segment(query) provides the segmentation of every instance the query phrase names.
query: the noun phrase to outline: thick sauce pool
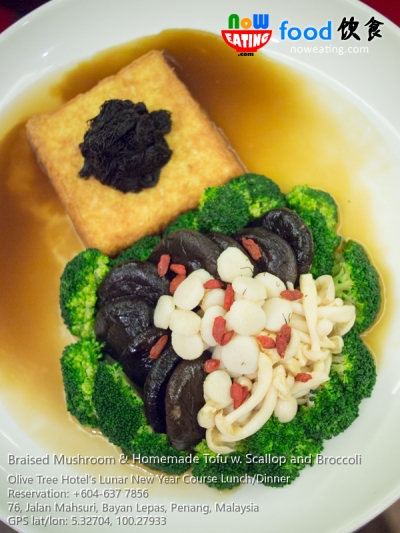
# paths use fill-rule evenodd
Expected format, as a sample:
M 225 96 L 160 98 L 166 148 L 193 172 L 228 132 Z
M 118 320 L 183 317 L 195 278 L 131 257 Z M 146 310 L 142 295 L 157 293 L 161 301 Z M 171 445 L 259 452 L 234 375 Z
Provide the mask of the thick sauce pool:
M 286 192 L 294 185 L 304 183 L 327 190 L 337 199 L 341 214 L 341 234 L 359 241 L 367 247 L 387 286 L 387 278 L 372 220 L 367 216 L 369 200 L 367 193 L 353 177 L 376 152 L 374 143 L 380 143 L 377 136 L 366 142 L 362 132 L 371 126 L 364 117 L 345 102 L 334 105 L 340 98 L 290 69 L 262 56 L 240 57 L 216 36 L 188 30 L 172 30 L 100 54 L 57 80 L 47 81 L 23 96 L 9 112 L 4 126 L 8 131 L 0 145 L 0 251 L 0 353 L 2 398 L 16 420 L 24 426 L 28 434 L 43 444 L 49 452 L 90 455 L 116 454 L 113 448 L 100 438 L 93 438 L 90 432 L 84 430 L 66 413 L 59 361 L 64 346 L 72 341 L 61 322 L 58 306 L 59 278 L 66 262 L 82 248 L 47 177 L 40 170 L 25 135 L 24 123 L 30 115 L 53 109 L 151 49 L 163 49 L 180 76 L 217 126 L 221 128 L 249 170 L 269 176 Z M 379 360 L 384 324 L 382 320 L 365 338 Z

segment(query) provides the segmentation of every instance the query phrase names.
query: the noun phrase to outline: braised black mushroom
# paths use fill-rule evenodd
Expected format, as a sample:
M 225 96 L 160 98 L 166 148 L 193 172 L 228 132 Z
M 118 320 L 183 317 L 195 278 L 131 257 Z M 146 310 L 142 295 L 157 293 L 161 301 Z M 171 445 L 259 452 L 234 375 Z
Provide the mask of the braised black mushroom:
M 130 296 L 148 300 L 154 307 L 160 296 L 165 294 L 169 294 L 169 282 L 163 277 L 159 276 L 155 265 L 149 262 L 132 260 L 117 265 L 105 276 L 98 289 L 97 294 L 98 298 L 97 303 L 97 308 L 100 308 L 110 301 L 119 298 Z
M 128 297 L 112 300 L 102 307 L 97 314 L 95 322 L 95 329 L 96 339 L 101 343 L 105 343 L 104 351 L 112 356 L 117 360 L 119 360 L 126 347 L 141 333 L 153 324 L 154 309 L 146 300 Z
M 194 230 L 179 230 L 168 235 L 162 239 L 160 243 L 156 246 L 150 256 L 149 261 L 158 264 L 161 256 L 167 253 L 171 258 L 171 263 L 175 263 L 184 265 L 188 273 L 200 269 L 206 269 L 213 277 L 218 277 L 217 266 L 217 260 L 220 254 L 220 250 L 218 246 L 204 235 Z
M 198 358 L 194 360 L 182 360 L 175 369 L 167 385 L 165 401 L 166 411 L 166 420 L 167 434 L 173 447 L 178 450 L 187 450 L 198 443 L 205 435 L 205 429 L 200 427 L 197 421 L 197 415 L 199 411 L 203 406 L 205 402 L 203 392 L 203 383 L 207 375 L 204 370 L 203 366 L 205 361 L 211 357 L 211 353 L 206 351 Z
M 297 261 L 292 247 L 280 236 L 266 229 L 265 228 L 245 228 L 238 231 L 235 235 L 235 239 L 242 244 L 243 237 L 247 239 L 252 239 L 258 246 L 261 253 L 261 258 L 254 261 L 260 272 L 268 272 L 278 277 L 284 282 L 290 282 L 295 283 L 297 276 Z
M 309 272 L 312 262 L 314 253 L 314 245 L 311 231 L 301 217 L 293 211 L 287 208 L 276 208 L 266 213 L 259 219 L 255 222 L 259 225 L 277 234 L 288 242 L 292 247 L 296 256 L 299 275 Z
M 161 337 L 167 334 L 166 330 L 155 327 L 151 327 L 140 333 L 139 333 L 131 343 L 124 350 L 120 358 L 120 362 L 126 374 L 131 380 L 132 382 L 143 388 L 149 372 L 156 360 L 149 357 L 151 348 L 158 342 Z
M 170 346 L 162 352 L 158 359 L 155 360 L 150 370 L 144 385 L 143 398 L 146 417 L 149 424 L 156 433 L 166 433 L 166 416 L 165 399 L 167 384 L 173 372 L 177 366 L 182 360 L 175 352 L 171 346 Z

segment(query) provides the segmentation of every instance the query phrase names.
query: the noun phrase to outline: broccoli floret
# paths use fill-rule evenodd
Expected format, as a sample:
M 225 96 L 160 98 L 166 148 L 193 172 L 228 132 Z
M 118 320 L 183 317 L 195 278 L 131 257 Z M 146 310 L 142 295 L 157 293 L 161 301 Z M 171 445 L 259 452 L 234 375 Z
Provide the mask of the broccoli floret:
M 185 472 L 190 467 L 190 463 L 184 460 L 189 457 L 189 453 L 185 451 L 177 451 L 171 445 L 166 434 L 156 433 L 153 430 L 147 423 L 146 419 L 143 416 L 142 424 L 139 428 L 134 439 L 127 444 L 123 449 L 127 457 L 139 456 L 140 455 L 147 458 L 146 466 L 147 466 L 171 475 L 179 475 Z M 168 459 L 164 463 L 156 459 L 164 457 Z
M 125 261 L 133 260 L 137 260 L 146 261 L 149 257 L 155 246 L 160 242 L 161 238 L 158 236 L 145 236 L 128 248 L 122 252 L 110 261 L 110 267 L 112 268 L 117 265 Z
M 344 344 L 341 355 L 334 358 L 330 374 L 330 380 L 319 389 L 313 392 L 313 399 L 314 405 L 310 407 L 301 406 L 299 413 L 307 435 L 317 438 L 329 439 L 339 434 L 348 428 L 358 416 L 360 403 L 362 399 L 370 396 L 376 380 L 376 372 L 374 360 L 359 334 L 358 328 L 354 327 L 343 336 Z
M 212 231 L 217 231 L 229 235 L 233 234 L 240 229 L 246 226 L 250 219 L 250 214 L 249 207 L 244 196 L 233 188 L 228 183 L 223 186 L 207 188 L 200 198 L 199 208 L 197 220 L 199 232 L 206 233 Z
M 67 409 L 82 425 L 87 426 L 96 427 L 98 422 L 92 399 L 95 375 L 98 367 L 98 362 L 102 355 L 101 350 L 101 345 L 93 339 L 82 339 L 76 343 L 66 347 L 63 352 L 61 360 L 61 367 L 66 398 Z
M 302 185 L 293 187 L 291 192 L 286 195 L 286 198 L 289 208 L 295 211 L 305 222 L 312 232 L 314 243 L 314 254 L 313 263 L 310 271 L 315 278 L 325 274 L 331 274 L 334 263 L 334 251 L 339 244 L 340 238 L 336 233 L 336 226 L 338 222 L 338 211 L 336 203 L 329 193 L 311 188 L 306 185 Z
M 336 296 L 341 298 L 347 303 L 353 304 L 356 309 L 356 323 L 360 331 L 364 331 L 372 325 L 379 312 L 381 304 L 381 292 L 378 274 L 361 245 L 353 241 L 349 240 L 344 244 L 339 252 L 335 254 L 335 264 L 332 271 L 332 275 L 334 279 Z
M 198 229 L 197 218 L 198 214 L 197 210 L 192 210 L 178 216 L 165 230 L 163 236 L 169 235 L 169 234 L 179 230 L 186 229 L 191 229 L 196 230 Z
M 94 330 L 95 308 L 97 297 L 96 291 L 100 283 L 109 270 L 109 257 L 101 253 L 99 250 L 92 248 L 84 251 L 75 256 L 66 266 L 61 277 L 60 284 L 60 305 L 62 318 L 70 332 L 74 335 L 83 338 L 89 338 L 94 337 Z
M 98 426 L 102 433 L 113 443 L 121 447 L 125 447 L 135 436 L 137 431 L 142 424 L 143 410 L 143 402 L 136 393 L 124 373 L 119 363 L 109 364 L 106 360 L 99 363 L 95 377 L 93 395 L 93 402 L 98 418 Z
M 323 450 L 322 439 L 314 439 L 307 436 L 301 423 L 297 417 L 287 423 L 281 423 L 274 414 L 262 428 L 248 439 L 249 452 L 254 456 L 249 466 L 249 475 L 269 476 L 261 481 L 265 486 L 282 487 L 291 483 L 300 475 L 300 471 L 308 464 L 314 464 L 315 457 Z M 270 454 L 268 458 L 269 462 L 262 462 L 266 454 Z
M 240 485 L 239 477 L 246 474 L 247 468 L 246 460 L 247 446 L 247 440 L 243 440 L 237 443 L 236 452 L 222 455 L 217 454 L 209 449 L 205 440 L 202 440 L 194 449 L 196 452 L 196 457 L 199 461 L 194 463 L 192 475 L 198 478 L 205 478 L 205 484 L 220 490 L 233 488 Z M 215 482 L 212 478 L 216 478 Z
M 349 332 L 344 335 L 344 346 L 340 355 L 334 355 L 330 373 L 336 373 L 341 380 L 347 392 L 351 394 L 356 402 L 361 402 L 362 399 L 370 397 L 376 381 L 376 366 L 372 355 L 360 336 L 357 327 L 353 327 Z
M 265 213 L 270 210 L 279 207 L 286 207 L 285 195 L 280 190 L 279 186 L 270 179 L 262 175 L 248 173 L 233 179 L 229 182 L 229 186 L 234 190 L 240 193 L 244 198 L 249 208 L 251 219 L 259 218 Z

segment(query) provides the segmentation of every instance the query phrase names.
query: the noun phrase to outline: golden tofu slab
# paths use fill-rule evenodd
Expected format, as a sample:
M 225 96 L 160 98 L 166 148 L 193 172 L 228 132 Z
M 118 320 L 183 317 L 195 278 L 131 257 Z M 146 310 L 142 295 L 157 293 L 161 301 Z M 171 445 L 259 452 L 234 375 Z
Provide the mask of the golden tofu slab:
M 115 75 L 103 80 L 87 93 L 79 95 L 55 112 L 34 117 L 27 124 L 28 136 L 42 166 L 46 171 L 63 203 L 78 233 L 86 246 L 99 248 L 103 253 L 114 255 L 143 236 L 158 233 L 180 214 L 197 206 L 199 197 L 206 187 L 224 184 L 231 178 L 243 173 L 244 169 L 222 135 L 208 119 L 158 51 L 152 51 L 138 59 Z M 92 177 L 86 180 L 77 176 L 84 163 L 79 146 L 88 127 L 87 122 L 98 114 L 100 106 L 108 99 L 130 100 L 135 103 L 144 102 L 149 112 L 164 109 L 171 112 L 172 128 L 166 139 L 173 153 L 169 162 L 162 168 L 159 182 L 154 188 L 146 189 L 138 193 L 124 193 L 102 184 Z

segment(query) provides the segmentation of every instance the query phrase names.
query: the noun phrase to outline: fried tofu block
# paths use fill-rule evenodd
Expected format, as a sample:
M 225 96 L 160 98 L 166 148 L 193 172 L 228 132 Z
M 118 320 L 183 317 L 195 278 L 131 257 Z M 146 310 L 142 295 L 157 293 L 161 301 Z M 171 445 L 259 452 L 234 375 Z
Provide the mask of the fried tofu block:
M 224 184 L 231 178 L 240 175 L 244 169 L 222 135 L 209 120 L 165 61 L 161 52 L 152 51 L 133 62 L 115 75 L 105 79 L 85 94 L 80 94 L 55 112 L 33 117 L 27 123 L 28 138 L 37 154 L 41 166 L 45 169 L 68 213 L 78 234 L 86 246 L 99 248 L 103 253 L 114 255 L 145 235 L 158 233 L 180 214 L 197 206 L 199 197 L 206 187 Z M 164 109 L 171 112 L 172 128 L 166 139 L 173 152 L 171 159 L 162 169 L 159 182 L 154 188 L 146 189 L 138 193 L 124 193 L 102 184 L 92 177 L 86 180 L 77 176 L 84 163 L 79 146 L 88 127 L 87 121 L 98 115 L 100 106 L 108 99 L 129 99 L 135 103 L 144 102 L 149 111 Z

